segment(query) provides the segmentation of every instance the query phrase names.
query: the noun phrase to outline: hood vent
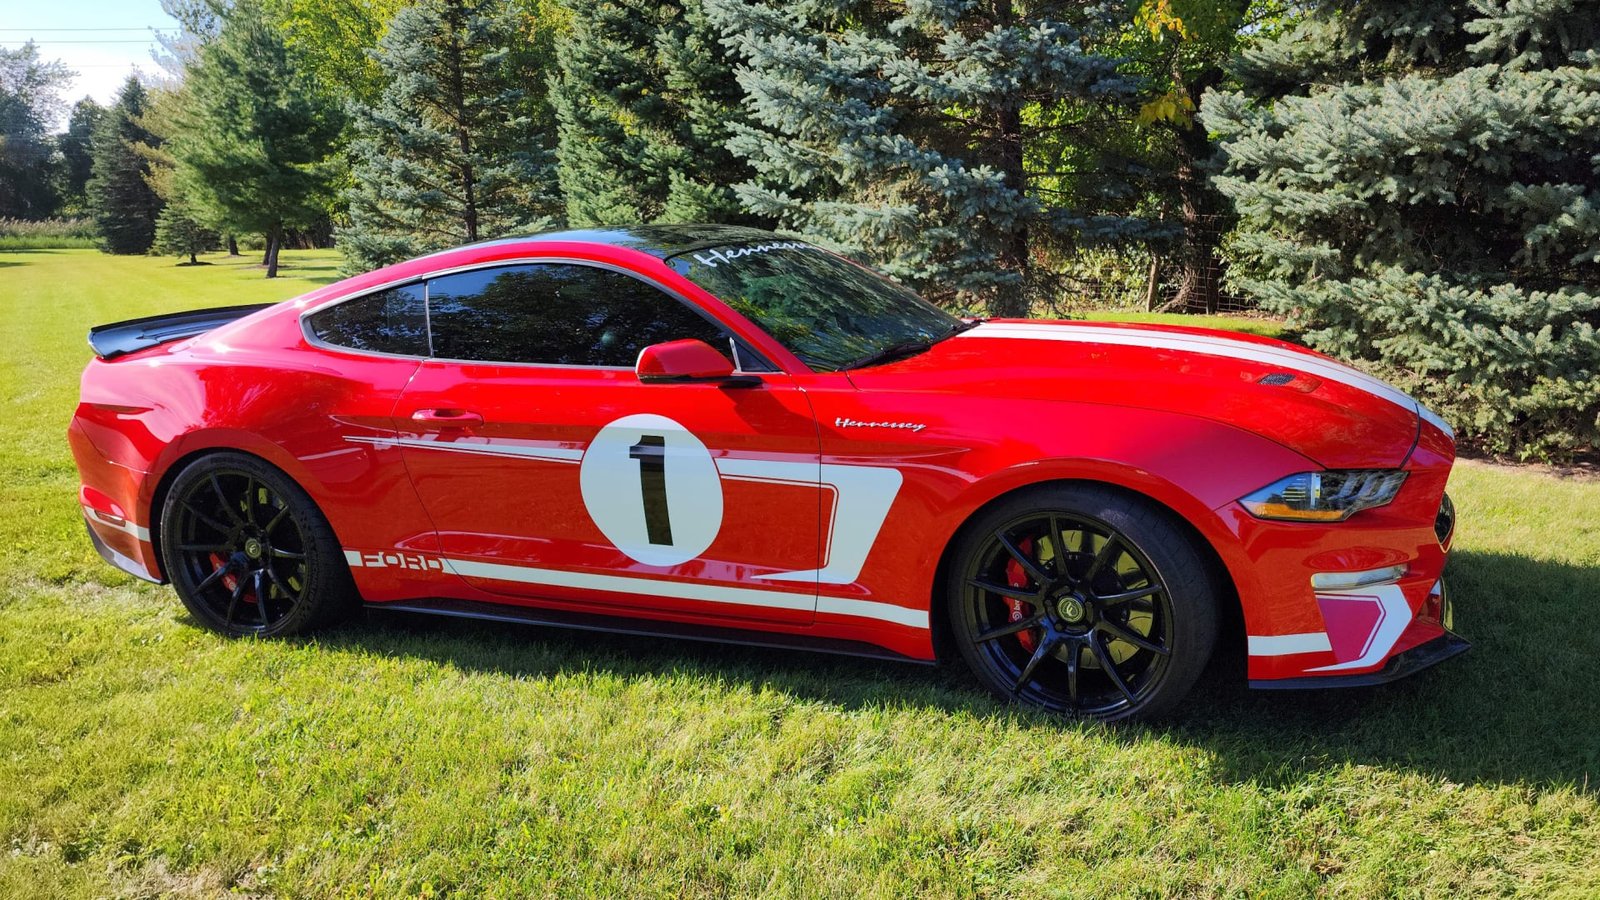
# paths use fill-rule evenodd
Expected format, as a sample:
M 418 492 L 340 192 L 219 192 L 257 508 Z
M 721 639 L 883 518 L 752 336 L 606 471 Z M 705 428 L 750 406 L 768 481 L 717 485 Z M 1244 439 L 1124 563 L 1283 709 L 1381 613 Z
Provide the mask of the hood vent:
M 1273 372 L 1262 376 L 1257 380 L 1258 384 L 1269 386 L 1286 386 L 1305 393 L 1310 393 L 1321 385 L 1321 380 L 1301 373 L 1281 372 Z

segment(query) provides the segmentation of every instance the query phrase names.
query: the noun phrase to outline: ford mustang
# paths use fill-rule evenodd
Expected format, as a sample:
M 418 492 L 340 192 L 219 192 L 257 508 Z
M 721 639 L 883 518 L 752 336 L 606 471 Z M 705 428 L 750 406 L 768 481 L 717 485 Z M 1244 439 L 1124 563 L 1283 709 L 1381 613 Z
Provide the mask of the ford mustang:
M 171 585 L 196 622 L 227 635 L 291 636 L 331 622 L 359 606 L 929 661 L 960 658 L 1000 698 L 1107 721 L 1169 713 L 1182 702 L 1219 646 L 1245 654 L 1253 688 L 1348 686 L 1390 681 L 1462 651 L 1442 578 L 1456 517 L 1445 490 L 1455 451 L 1449 426 L 1395 387 L 1302 347 L 1266 338 L 1186 327 L 956 318 L 894 282 L 826 250 L 766 232 L 721 226 L 656 226 L 552 233 L 473 244 L 364 274 L 275 305 L 210 309 L 97 326 L 70 435 L 90 539 L 106 560 L 137 577 Z

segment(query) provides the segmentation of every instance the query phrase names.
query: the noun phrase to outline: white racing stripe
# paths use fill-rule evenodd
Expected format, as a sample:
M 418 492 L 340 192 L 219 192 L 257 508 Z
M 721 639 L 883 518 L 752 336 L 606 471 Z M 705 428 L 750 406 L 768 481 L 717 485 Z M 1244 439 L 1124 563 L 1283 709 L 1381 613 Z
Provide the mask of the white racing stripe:
M 812 593 L 755 589 L 617 575 L 576 572 L 445 557 L 441 557 L 443 566 L 463 577 L 576 589 L 801 611 L 812 610 L 827 614 L 875 620 L 925 630 L 930 627 L 928 611 L 883 602 L 816 595 Z M 345 548 L 346 560 L 354 567 L 431 569 L 433 557 L 421 555 L 421 564 L 390 562 L 394 558 L 418 554 L 370 553 Z
M 1331 644 L 1328 635 L 1324 632 L 1264 636 L 1252 635 L 1247 637 L 1248 653 L 1253 656 L 1278 656 L 1305 653 L 1331 651 Z
M 584 450 L 529 443 L 509 443 L 502 441 L 493 444 L 459 441 L 441 441 L 421 439 L 392 437 L 346 437 L 346 441 L 381 446 L 399 446 L 412 448 L 493 456 L 536 459 L 555 462 L 580 463 Z
M 962 333 L 960 337 L 977 337 L 1050 340 L 1174 350 L 1278 365 L 1362 390 L 1416 413 L 1452 437 L 1454 432 L 1444 420 L 1396 387 L 1341 363 L 1299 352 L 1220 337 L 1183 334 L 1144 329 L 1046 324 L 987 323 Z

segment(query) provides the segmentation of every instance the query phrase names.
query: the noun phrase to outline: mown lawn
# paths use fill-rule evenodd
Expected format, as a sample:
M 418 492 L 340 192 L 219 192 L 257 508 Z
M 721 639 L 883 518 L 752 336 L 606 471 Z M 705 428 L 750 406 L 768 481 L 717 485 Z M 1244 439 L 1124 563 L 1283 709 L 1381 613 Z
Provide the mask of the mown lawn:
M 960 673 L 765 651 L 376 616 L 308 642 L 226 641 L 194 628 L 168 590 L 125 579 L 93 557 L 75 509 L 75 477 L 63 439 L 90 324 L 171 309 L 286 297 L 334 277 L 330 254 L 286 253 L 287 277 L 273 284 L 239 261 L 195 268 L 79 250 L 0 253 L 6 343 L 0 369 L 0 561 L 0 894 L 11 896 L 413 895 L 790 896 L 1600 896 L 1600 628 L 1600 484 L 1481 465 L 1463 465 L 1452 482 L 1462 522 L 1452 571 L 1460 627 L 1475 651 L 1405 683 L 1357 693 L 1254 694 L 1220 681 L 1201 689 L 1185 717 L 1160 727 L 1108 729 L 1021 713 L 988 701 Z

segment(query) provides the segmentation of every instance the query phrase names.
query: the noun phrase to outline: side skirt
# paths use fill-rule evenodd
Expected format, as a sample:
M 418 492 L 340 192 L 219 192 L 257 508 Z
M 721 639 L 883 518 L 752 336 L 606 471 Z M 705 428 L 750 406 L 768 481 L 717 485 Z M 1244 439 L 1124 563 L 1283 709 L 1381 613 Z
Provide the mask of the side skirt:
M 670 638 L 746 646 L 799 650 L 933 666 L 935 661 L 912 658 L 866 642 L 717 626 L 709 626 L 608 615 L 591 614 L 453 599 L 365 603 L 366 610 L 411 613 L 488 621 L 538 625 L 604 633 Z

